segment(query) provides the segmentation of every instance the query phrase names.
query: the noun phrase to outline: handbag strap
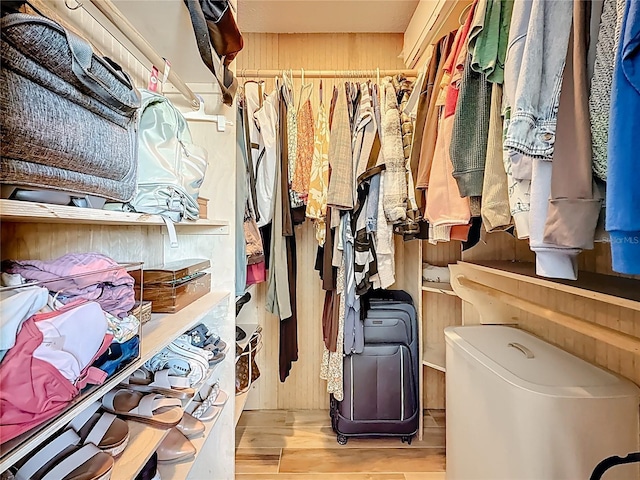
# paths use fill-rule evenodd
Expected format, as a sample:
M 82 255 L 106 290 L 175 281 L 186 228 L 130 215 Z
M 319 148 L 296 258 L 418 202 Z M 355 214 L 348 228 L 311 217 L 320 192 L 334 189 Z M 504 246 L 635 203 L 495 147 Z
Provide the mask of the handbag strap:
M 223 102 L 226 105 L 231 106 L 238 86 L 237 80 L 227 66 L 222 63 L 219 58 L 214 58 L 211 51 L 212 50 L 210 37 L 205 17 L 199 0 L 184 0 L 189 12 L 198 48 L 203 61 L 216 78 L 222 92 Z

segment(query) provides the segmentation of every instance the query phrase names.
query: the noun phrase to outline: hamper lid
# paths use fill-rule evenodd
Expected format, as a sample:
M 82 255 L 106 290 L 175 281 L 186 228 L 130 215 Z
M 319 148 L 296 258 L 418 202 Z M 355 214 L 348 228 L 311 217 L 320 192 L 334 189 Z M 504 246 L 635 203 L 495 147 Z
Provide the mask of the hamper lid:
M 640 390 L 634 384 L 603 369 L 593 365 L 520 329 L 504 326 L 483 325 L 479 326 L 451 327 L 444 330 L 447 344 L 456 349 L 461 349 L 478 362 L 509 382 L 522 388 L 539 392 L 567 396 L 595 396 L 599 397 L 618 396 L 639 396 Z

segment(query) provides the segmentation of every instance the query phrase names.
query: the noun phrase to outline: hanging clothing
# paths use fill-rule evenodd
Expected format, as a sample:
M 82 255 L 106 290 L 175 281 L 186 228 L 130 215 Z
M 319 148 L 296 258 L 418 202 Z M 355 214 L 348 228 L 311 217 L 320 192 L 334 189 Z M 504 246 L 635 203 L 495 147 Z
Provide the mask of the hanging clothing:
M 437 69 L 435 75 L 429 78 L 433 78 L 433 82 L 430 87 L 432 92 L 429 93 L 428 106 L 425 116 L 424 129 L 420 146 L 420 151 L 415 153 L 419 156 L 418 172 L 418 176 L 416 180 L 416 188 L 426 190 L 429 184 L 429 181 L 439 127 L 440 108 L 441 104 L 438 100 L 440 95 L 441 89 L 440 87 L 444 80 L 446 63 L 455 43 L 461 33 L 460 29 L 458 32 L 448 34 L 439 41 L 434 50 L 433 63 L 437 63 Z M 425 212 L 426 204 L 426 198 L 423 197 L 423 203 L 420 208 Z
M 256 123 L 260 130 L 262 140 L 264 147 L 264 156 L 258 158 L 255 167 L 257 208 L 259 213 L 258 227 L 262 227 L 272 221 L 274 204 L 273 199 L 276 182 L 277 158 L 278 151 L 277 144 L 278 140 L 277 136 L 278 124 L 279 92 L 274 89 L 264 100 L 262 107 L 254 113 Z
M 514 178 L 513 171 L 513 163 L 511 160 L 511 155 L 508 148 L 504 146 L 504 138 L 506 138 L 510 120 L 511 109 L 507 106 L 504 110 L 504 114 L 502 150 L 504 170 L 507 177 L 509 204 L 511 216 L 514 222 L 516 233 L 518 239 L 528 239 L 530 235 L 530 224 L 529 219 L 530 215 L 531 203 L 530 192 L 531 194 L 531 180 L 521 180 Z
M 596 48 L 596 54 L 593 75 L 591 79 L 591 88 L 589 100 L 589 108 L 591 127 L 593 159 L 593 170 L 595 175 L 603 181 L 607 181 L 607 155 L 611 105 L 613 72 L 619 45 L 621 29 L 625 8 L 625 0 L 604 0 Z
M 245 82 L 243 89 L 244 95 L 242 100 L 243 106 L 243 126 L 245 130 L 247 150 L 247 155 L 250 160 L 249 165 L 249 169 L 250 189 L 249 194 L 251 206 L 251 211 L 255 215 L 257 220 L 261 220 L 261 208 L 268 210 L 268 208 L 261 204 L 256 191 L 257 182 L 256 177 L 257 171 L 265 156 L 265 150 L 261 132 L 257 124 L 255 117 L 255 112 L 261 108 L 262 102 L 262 84 L 254 81 Z
M 637 41 L 640 37 L 640 4 L 636 1 L 627 1 L 625 7 L 620 38 L 614 68 L 611 104 L 610 131 L 610 140 L 608 144 L 608 174 L 606 208 L 606 228 L 611 238 L 611 248 L 614 271 L 627 274 L 640 274 L 640 219 L 638 215 L 638 205 L 640 205 L 640 190 L 637 185 L 638 171 L 637 135 L 640 128 L 638 113 L 640 109 L 640 58 Z
M 386 218 L 391 224 L 406 220 L 407 193 L 406 166 L 403 151 L 400 124 L 400 119 L 395 91 L 390 77 L 386 77 L 383 81 L 381 87 L 381 109 L 382 125 L 381 142 L 385 166 L 385 183 L 383 204 Z
M 507 177 L 504 167 L 502 146 L 503 124 L 501 112 L 502 104 L 502 85 L 493 82 L 492 88 L 489 127 L 487 151 L 482 191 L 481 217 L 486 231 L 490 233 L 507 229 L 511 226 L 511 216 L 509 201 Z
M 393 237 L 393 230 L 392 225 L 388 223 L 384 211 L 384 193 L 386 189 L 387 176 L 387 172 L 383 171 L 380 177 L 380 191 L 378 199 L 377 233 L 375 237 L 375 249 L 377 261 L 377 275 L 372 276 L 371 280 L 374 288 L 380 288 L 385 289 L 391 286 L 395 281 L 395 245 Z
M 591 138 L 588 104 L 587 50 L 588 50 L 591 4 L 590 0 L 574 2 L 573 21 L 559 102 L 556 140 L 554 147 L 551 192 L 549 207 L 544 233 L 544 243 L 582 249 L 593 249 L 595 231 L 601 208 L 601 201 L 598 190 L 593 184 Z
M 284 176 L 283 172 L 288 166 L 287 138 L 286 125 L 287 119 L 285 103 L 280 99 L 279 103 L 278 130 L 280 134 L 278 137 L 276 163 L 277 161 L 275 192 L 273 199 L 273 215 L 270 248 L 270 254 L 266 302 L 266 309 L 281 320 L 292 317 L 291 300 L 289 290 L 287 248 L 283 233 L 286 221 L 291 222 L 290 214 L 287 221 L 286 214 L 287 210 L 283 208 L 284 203 L 289 202 L 286 171 Z
M 341 232 L 343 236 L 343 260 L 345 267 L 345 286 L 343 295 L 345 299 L 344 334 L 344 353 L 348 355 L 352 353 L 361 353 L 364 348 L 364 326 L 360 318 L 360 297 L 356 294 L 355 263 L 355 248 L 354 244 L 355 240 L 352 229 L 352 213 L 346 213 L 342 218 L 342 225 Z
M 354 205 L 353 184 L 354 186 L 351 132 L 345 86 L 341 83 L 338 87 L 338 93 L 330 135 L 329 156 L 329 162 L 331 169 L 328 194 L 328 204 L 338 210 L 351 210 Z
M 324 104 L 321 102 L 319 106 L 315 130 L 314 149 L 313 158 L 310 175 L 308 200 L 307 201 L 306 216 L 314 221 L 316 239 L 320 246 L 325 245 L 326 231 L 327 200 L 329 180 L 329 148 L 330 136 L 328 119 Z
M 505 61 L 514 0 L 487 0 L 482 29 L 478 34 L 473 46 L 469 48 L 472 55 L 471 68 L 476 72 L 486 75 L 487 80 L 492 83 L 502 84 L 504 77 L 504 65 Z
M 331 352 L 325 347 L 323 350 L 323 355 L 321 365 L 320 378 L 327 381 L 327 393 L 334 396 L 337 401 L 341 401 L 344 399 L 343 384 L 343 351 L 342 346 L 344 342 L 345 295 L 340 292 L 344 292 L 345 284 L 344 263 L 338 268 L 336 282 L 339 302 L 338 300 L 338 328 L 337 343 L 338 347 L 336 352 Z
M 293 82 L 285 76 L 282 94 L 286 107 L 286 121 L 287 125 L 286 136 L 288 157 L 287 155 L 288 173 L 288 178 L 293 178 L 295 174 L 295 168 L 297 159 L 298 139 L 298 118 L 293 89 Z M 290 183 L 287 188 L 290 200 L 291 208 L 297 208 L 304 205 L 304 201 L 296 192 L 291 189 Z
M 471 57 L 469 53 L 465 62 L 458 101 L 456 107 L 449 153 L 453 167 L 453 176 L 457 183 L 460 196 L 465 197 L 482 196 L 482 191 L 487 148 L 491 100 L 491 85 L 487 80 L 486 75 L 471 70 Z
M 297 152 L 295 169 L 291 187 L 306 203 L 309 190 L 310 178 L 314 152 L 314 142 L 315 140 L 313 120 L 313 114 L 310 100 L 307 100 L 301 107 L 298 113 L 297 124 Z

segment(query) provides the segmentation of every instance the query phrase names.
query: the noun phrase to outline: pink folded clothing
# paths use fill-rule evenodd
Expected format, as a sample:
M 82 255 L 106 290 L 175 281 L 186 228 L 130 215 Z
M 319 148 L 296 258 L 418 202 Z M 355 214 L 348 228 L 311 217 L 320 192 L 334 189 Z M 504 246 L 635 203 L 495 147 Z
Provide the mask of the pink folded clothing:
M 69 405 L 86 385 L 103 383 L 108 374 L 90 365 L 108 349 L 114 336 L 106 333 L 106 320 L 100 307 L 93 303 L 79 302 L 79 304 L 67 305 L 56 311 L 35 314 L 26 321 L 17 336 L 15 346 L 9 350 L 0 366 L 0 444 L 11 439 L 52 418 Z
M 79 299 L 95 301 L 100 304 L 103 310 L 117 317 L 125 317 L 135 304 L 134 279 L 118 263 L 106 256 L 98 253 L 70 253 L 51 261 L 31 260 L 9 261 L 3 264 L 3 270 L 9 273 L 20 275 L 29 281 L 45 281 L 47 289 L 58 293 L 58 299 L 64 303 Z

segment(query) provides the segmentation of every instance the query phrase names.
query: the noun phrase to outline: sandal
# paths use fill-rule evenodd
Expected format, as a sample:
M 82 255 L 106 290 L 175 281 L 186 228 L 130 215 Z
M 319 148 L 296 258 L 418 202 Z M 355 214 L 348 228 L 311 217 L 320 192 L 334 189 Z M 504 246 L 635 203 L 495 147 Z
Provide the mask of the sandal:
M 121 454 L 127 446 L 129 439 L 129 430 L 127 422 L 110 413 L 98 411 L 101 405 L 100 402 L 95 402 L 74 418 L 67 426 L 75 431 L 78 435 L 83 445 L 91 443 L 98 447 L 101 450 L 115 457 Z
M 167 428 L 172 427 L 178 424 L 182 418 L 183 412 L 181 408 L 181 400 L 174 398 L 167 398 L 159 394 L 152 393 L 144 395 L 140 392 L 125 390 L 112 390 L 105 395 L 102 400 L 102 405 L 106 410 L 126 418 L 162 428 Z
M 142 369 L 138 369 L 126 380 L 119 385 L 130 390 L 148 393 L 153 392 L 162 394 L 169 397 L 184 399 L 192 397 L 196 392 L 190 387 L 190 383 L 187 377 L 172 375 L 169 369 L 160 370 L 153 373 Z
M 23 463 L 15 474 L 15 480 L 71 480 L 75 479 L 92 480 L 106 480 L 110 478 L 114 463 L 113 457 L 99 449 L 94 445 L 90 443 L 80 447 L 81 438 L 74 431 L 69 429 L 64 432 Z
M 158 464 L 171 464 L 187 462 L 193 460 L 196 453 L 196 449 L 186 436 L 181 433 L 178 429 L 172 428 L 156 450 L 158 457 Z
M 213 420 L 217 418 L 222 411 L 223 407 L 212 405 L 208 406 L 203 402 L 192 401 L 188 406 L 185 411 L 195 418 L 203 422 L 208 422 Z
M 205 426 L 202 422 L 191 415 L 185 412 L 181 421 L 176 427 L 183 435 L 189 439 L 200 437 L 204 434 L 205 430 Z

